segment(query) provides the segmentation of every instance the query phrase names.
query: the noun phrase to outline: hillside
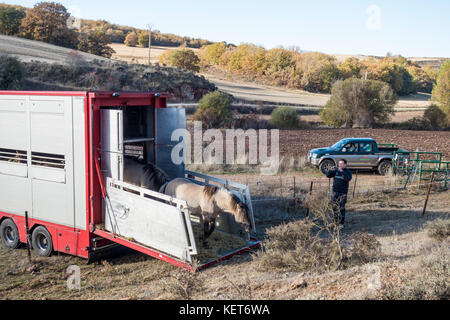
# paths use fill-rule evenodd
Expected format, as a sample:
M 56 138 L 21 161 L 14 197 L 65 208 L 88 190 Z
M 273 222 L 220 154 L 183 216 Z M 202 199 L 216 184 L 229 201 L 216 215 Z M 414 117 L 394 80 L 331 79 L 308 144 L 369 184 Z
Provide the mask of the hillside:
M 177 68 L 131 64 L 90 54 L 37 41 L 29 40 L 10 36 L 0 35 L 0 53 L 16 57 L 24 63 L 26 71 L 26 79 L 23 89 L 28 90 L 114 90 L 137 91 L 159 91 L 172 93 L 171 101 L 196 101 L 206 93 L 215 89 L 215 86 L 203 77 Z
M 90 62 L 94 60 L 108 61 L 109 59 L 87 53 L 42 42 L 12 36 L 0 35 L 0 53 L 13 56 L 24 62 L 28 62 L 35 60 L 42 62 L 51 63 L 66 64 L 70 62 L 70 57 L 75 54 L 84 60 Z

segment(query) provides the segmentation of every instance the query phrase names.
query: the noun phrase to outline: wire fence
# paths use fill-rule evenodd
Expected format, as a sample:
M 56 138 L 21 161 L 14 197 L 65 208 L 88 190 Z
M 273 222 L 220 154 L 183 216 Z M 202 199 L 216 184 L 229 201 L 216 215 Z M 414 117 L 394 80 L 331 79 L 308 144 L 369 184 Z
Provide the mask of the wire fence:
M 326 193 L 331 195 L 333 182 L 332 179 L 305 179 L 305 177 L 287 176 L 280 176 L 270 179 L 265 179 L 260 177 L 248 178 L 245 182 L 250 188 L 252 196 L 252 202 L 257 203 L 286 200 L 299 200 L 303 199 L 310 193 Z M 411 189 L 424 189 L 431 184 L 433 188 L 443 190 L 448 189 L 450 179 L 435 181 L 417 181 L 417 179 L 412 179 L 405 176 L 402 177 L 398 176 L 377 177 L 377 179 L 367 179 L 367 175 L 361 175 L 354 174 L 349 186 L 348 197 L 351 198 L 358 197 L 373 193 Z

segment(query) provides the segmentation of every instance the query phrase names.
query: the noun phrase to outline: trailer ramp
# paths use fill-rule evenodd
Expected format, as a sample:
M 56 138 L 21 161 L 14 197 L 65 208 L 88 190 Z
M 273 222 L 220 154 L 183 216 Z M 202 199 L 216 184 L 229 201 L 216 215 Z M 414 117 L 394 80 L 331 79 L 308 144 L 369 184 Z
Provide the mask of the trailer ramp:
M 192 255 L 197 254 L 197 250 L 194 235 L 186 202 L 163 194 L 132 185 L 112 178 L 107 178 L 105 206 L 105 230 L 125 239 L 153 248 L 186 262 L 192 262 Z

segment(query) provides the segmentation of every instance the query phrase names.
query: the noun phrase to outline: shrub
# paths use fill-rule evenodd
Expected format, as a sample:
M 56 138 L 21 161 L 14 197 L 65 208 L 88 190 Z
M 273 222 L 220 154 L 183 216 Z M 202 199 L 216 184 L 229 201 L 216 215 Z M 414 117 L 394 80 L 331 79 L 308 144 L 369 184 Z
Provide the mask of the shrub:
M 299 127 L 299 119 L 295 109 L 290 107 L 279 107 L 272 112 L 270 122 L 271 126 L 275 128 L 284 129 L 294 129 Z
M 230 96 L 226 94 L 220 93 L 219 91 L 215 91 L 207 94 L 200 99 L 199 104 L 197 110 L 194 115 L 193 119 L 195 120 L 202 121 L 203 126 L 206 128 L 219 128 L 228 125 L 232 119 L 232 113 L 231 104 L 232 100 Z
M 309 219 L 294 221 L 270 228 L 266 232 L 266 238 L 263 242 L 263 250 L 254 255 L 254 260 L 258 269 L 263 270 L 310 271 L 319 273 L 332 270 L 348 268 L 357 265 L 375 261 L 379 257 L 381 245 L 374 236 L 366 233 L 358 233 L 346 238 L 341 232 L 339 222 L 335 219 L 331 204 L 326 194 L 316 193 L 307 197 L 304 203 L 306 207 L 310 209 Z
M 371 128 L 378 124 L 385 123 L 394 112 L 393 107 L 396 103 L 397 99 L 391 88 L 386 84 L 380 81 L 366 80 L 353 78 L 337 81 L 333 86 L 331 96 L 325 107 L 320 113 L 321 119 L 328 125 L 335 127 L 360 127 Z
M 136 46 L 138 42 L 138 38 L 136 32 L 133 31 L 128 33 L 125 39 L 124 44 L 129 47 L 134 47 Z
M 432 92 L 432 99 L 437 102 L 442 111 L 447 115 L 447 121 L 450 125 L 450 59 L 441 66 L 437 79 L 437 83 Z
M 353 233 L 350 237 L 350 245 L 346 252 L 347 254 L 345 263 L 348 263 L 351 267 L 351 265 L 355 265 L 369 263 L 375 261 L 379 256 L 381 252 L 381 245 L 374 235 L 366 233 L 361 232 Z
M 200 69 L 200 65 L 199 67 L 200 60 L 193 50 L 187 49 L 183 49 L 179 50 L 176 50 L 171 53 L 169 57 L 169 65 L 178 67 L 194 72 L 198 72 Z
M 445 122 L 446 115 L 440 108 L 434 105 L 430 105 L 425 111 L 423 116 L 423 120 L 426 126 L 434 130 L 443 129 L 446 125 L 446 120 Z
M 24 72 L 25 74 L 24 68 L 22 64 L 18 59 L 11 57 L 6 56 L 1 54 L 0 59 L 0 90 L 13 90 L 20 89 L 24 78 Z
M 438 241 L 442 241 L 446 239 L 450 236 L 450 219 L 437 219 L 435 220 L 427 223 L 426 228 L 427 234 L 432 238 Z
M 313 270 L 316 272 L 323 272 L 328 270 L 329 266 L 327 262 L 327 250 L 320 238 L 313 236 L 313 223 L 307 219 L 298 221 L 287 223 L 271 228 L 266 231 L 266 238 L 263 242 L 263 251 L 258 252 L 254 255 L 254 259 L 257 265 L 257 269 L 264 271 L 271 270 L 279 270 L 300 271 Z

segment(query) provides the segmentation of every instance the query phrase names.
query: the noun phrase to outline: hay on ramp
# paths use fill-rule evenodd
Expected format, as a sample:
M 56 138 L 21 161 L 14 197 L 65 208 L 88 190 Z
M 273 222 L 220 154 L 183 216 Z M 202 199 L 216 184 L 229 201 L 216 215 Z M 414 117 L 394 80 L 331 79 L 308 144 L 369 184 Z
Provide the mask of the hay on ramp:
M 240 237 L 227 233 L 221 231 L 216 229 L 208 238 L 208 248 L 204 248 L 201 240 L 203 233 L 203 226 L 196 223 L 192 223 L 196 244 L 198 254 L 194 256 L 200 263 L 208 262 L 206 261 L 217 259 L 223 256 L 232 251 L 239 249 L 248 245 L 248 241 Z

